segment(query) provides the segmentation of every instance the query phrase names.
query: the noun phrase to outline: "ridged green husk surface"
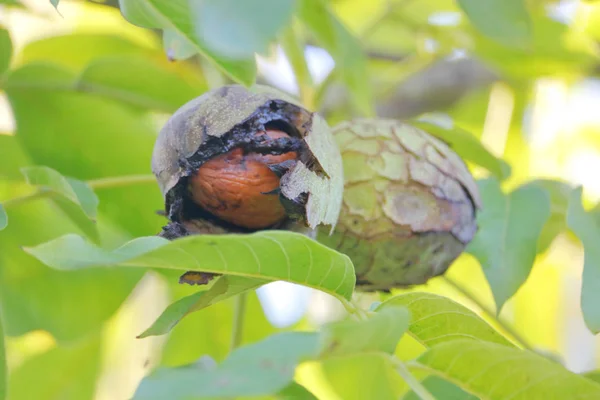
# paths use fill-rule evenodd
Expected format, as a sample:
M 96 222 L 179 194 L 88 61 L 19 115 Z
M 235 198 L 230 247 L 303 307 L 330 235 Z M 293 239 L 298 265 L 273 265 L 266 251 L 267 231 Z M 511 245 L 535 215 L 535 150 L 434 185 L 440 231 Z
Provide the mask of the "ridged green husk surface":
M 418 128 L 393 120 L 373 120 L 365 119 L 342 123 L 333 129 L 334 136 L 342 154 L 345 180 L 345 187 L 340 218 L 334 233 L 320 231 L 318 237 L 321 242 L 350 256 L 355 265 L 358 290 L 388 290 L 395 287 L 404 287 L 426 282 L 430 278 L 444 273 L 472 239 L 477 230 L 475 215 L 481 201 L 476 184 L 463 161 L 443 142 Z

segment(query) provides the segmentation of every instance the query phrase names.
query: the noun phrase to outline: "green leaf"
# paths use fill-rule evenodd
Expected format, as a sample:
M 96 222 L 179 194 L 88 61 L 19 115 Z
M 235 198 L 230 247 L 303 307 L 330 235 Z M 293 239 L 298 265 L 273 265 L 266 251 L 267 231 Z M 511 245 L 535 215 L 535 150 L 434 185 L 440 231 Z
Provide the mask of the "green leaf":
M 329 387 L 336 394 L 338 399 L 349 400 L 363 400 L 367 399 L 388 400 L 397 400 L 406 386 L 404 382 L 396 371 L 389 356 L 383 353 L 364 353 L 326 359 L 321 365 L 322 372 L 327 381 Z
M 322 330 L 322 348 L 321 357 L 326 357 L 360 352 L 379 351 L 389 353 L 393 353 L 400 339 L 408 328 L 410 315 L 405 307 L 390 306 L 372 315 L 366 320 L 348 320 L 336 322 L 326 325 Z
M 275 395 L 275 399 L 280 400 L 318 400 L 316 396 L 315 396 L 303 386 L 293 381 L 292 383 Z
M 351 99 L 356 107 L 363 115 L 368 116 L 374 115 L 374 104 L 368 77 L 366 59 L 359 42 L 334 15 L 323 0 L 299 0 L 298 16 L 309 28 L 320 44 L 329 52 L 336 62 L 336 66 L 342 79 L 352 95 Z
M 478 259 L 489 283 L 499 312 L 506 301 L 515 294 L 518 289 L 526 280 L 532 268 L 536 255 L 536 247 L 542 229 L 550 215 L 550 202 L 549 197 L 545 191 L 539 188 L 526 186 L 518 188 L 509 194 L 503 193 L 497 180 L 493 179 L 489 179 L 478 182 L 484 208 L 479 214 L 477 218 L 479 230 L 475 237 L 466 250 Z
M 55 64 L 72 72 L 79 71 L 85 68 L 89 63 L 105 57 L 120 56 L 144 56 L 155 59 L 164 57 L 162 51 L 151 47 L 142 46 L 116 34 L 84 33 L 77 32 L 55 36 L 51 36 L 28 43 L 19 54 L 19 65 L 34 63 Z
M 480 341 L 492 342 L 504 345 L 511 346 L 510 342 L 473 312 L 464 306 L 450 299 L 431 293 L 413 292 L 392 297 L 381 304 L 378 309 L 384 310 L 389 307 L 403 306 L 409 309 L 412 318 L 408 328 L 409 334 L 427 347 L 450 341 L 462 339 L 469 339 Z
M 207 90 L 206 82 L 196 79 L 185 79 L 180 75 L 175 74 L 164 65 L 142 56 L 116 56 L 104 58 L 94 61 L 82 72 L 75 89 L 81 91 L 102 95 L 147 109 L 155 109 L 171 113 L 175 111 L 185 103 Z
M 236 59 L 252 57 L 256 53 L 264 53 L 281 29 L 289 24 L 294 8 L 294 0 L 248 0 L 241 2 L 234 0 L 221 0 L 217 2 L 208 0 L 199 0 L 191 2 L 192 14 L 196 36 L 206 44 L 212 51 L 225 57 Z
M 163 45 L 166 50 L 168 58 L 171 60 L 182 60 L 187 59 L 191 57 L 197 53 L 196 46 L 185 37 L 177 33 L 176 31 L 168 29 L 163 29 Z
M 48 167 L 43 166 L 25 167 L 22 171 L 29 185 L 38 186 L 43 190 L 51 191 L 63 197 L 80 206 L 83 211 L 89 218 L 94 219 L 97 213 L 98 200 L 93 190 L 84 182 L 74 179 L 64 177 L 58 172 Z
M 485 35 L 498 42 L 507 46 L 524 47 L 530 43 L 532 36 L 531 20 L 526 5 L 525 0 L 458 0 L 458 3 L 474 26 Z
M 593 217 L 591 213 L 586 212 L 583 208 L 582 203 L 582 188 L 580 187 L 572 191 L 569 197 L 567 216 L 567 222 L 569 227 L 579 238 L 584 248 L 584 264 L 582 280 L 581 306 L 585 322 L 588 328 L 594 333 L 600 332 L 600 309 L 598 306 L 600 299 L 600 248 L 598 244 L 600 243 L 600 226 Z
M 3 230 L 8 224 L 8 217 L 1 203 L 0 206 L 0 230 Z
M 312 287 L 341 298 L 350 299 L 355 285 L 355 277 L 352 264 L 348 257 L 329 248 L 299 233 L 284 231 L 262 231 L 252 234 L 202 235 L 189 236 L 169 242 L 159 237 L 144 237 L 135 239 L 113 251 L 104 250 L 85 241 L 78 235 L 66 235 L 35 247 L 26 248 L 26 251 L 51 267 L 62 270 L 75 270 L 98 266 L 142 267 L 186 271 L 190 270 L 268 280 L 284 280 Z
M 541 76 L 562 77 L 580 73 L 586 74 L 598 62 L 589 47 L 593 47 L 589 37 L 579 30 L 575 30 L 569 25 L 545 15 L 533 16 L 533 39 L 531 45 L 526 48 L 507 47 L 485 37 L 475 35 L 475 47 L 474 54 L 502 76 L 522 81 L 523 80 L 535 79 Z
M 58 13 L 58 5 L 60 0 L 49 0 L 51 4 L 56 10 Z
M 12 44 L 11 40 L 10 35 L 7 29 L 0 27 L 0 77 L 8 70 L 10 65 L 12 53 Z
M 156 137 L 156 129 L 145 112 L 109 98 L 88 94 L 31 88 L 14 87 L 6 90 L 15 116 L 17 129 L 15 137 L 34 165 L 46 165 L 68 176 L 74 176 L 82 180 L 129 175 L 149 174 L 148 165 Z M 102 189 L 97 192 L 100 202 L 98 212 L 107 220 L 134 236 L 146 235 L 159 231 L 165 219 L 155 214 L 156 210 L 164 208 L 164 201 L 154 180 L 148 180 L 147 184 L 131 185 Z M 47 76 L 58 79 L 57 68 L 38 65 L 36 73 L 27 76 L 44 82 Z M 77 77 L 67 71 L 74 81 Z M 68 78 L 63 74 L 62 79 Z
M 48 191 L 59 196 L 54 196 L 53 200 L 64 213 L 87 235 L 95 241 L 98 241 L 98 234 L 95 222 L 98 204 L 98 199 L 93 190 L 84 182 L 71 178 L 64 177 L 56 171 L 50 168 L 42 166 L 36 167 L 26 167 L 21 169 L 28 183 L 35 186 L 39 186 L 41 191 Z
M 499 179 L 503 180 L 509 177 L 511 173 L 511 168 L 505 161 L 491 154 L 475 136 L 456 125 L 448 129 L 436 123 L 424 120 L 417 120 L 410 123 L 439 138 L 445 142 L 462 158 L 486 169 Z
M 440 344 L 430 349 L 418 358 L 414 368 L 422 368 L 454 383 L 464 390 L 478 397 L 491 400 L 500 399 L 522 400 L 543 399 L 569 399 L 600 398 L 600 385 L 571 372 L 560 365 L 532 352 L 511 348 L 496 344 L 469 340 L 459 340 Z
M 60 66 L 52 64 L 39 62 L 27 64 L 17 69 L 11 71 L 8 75 L 5 82 L 5 89 L 16 89 L 25 90 L 34 88 L 50 90 L 68 90 L 73 89 L 76 77 L 72 72 Z
M 52 399 L 71 400 L 90 400 L 94 398 L 95 391 L 102 360 L 101 355 L 101 344 L 98 338 L 89 338 L 63 347 L 57 347 L 30 359 L 10 374 L 10 400 Z
M 295 368 L 300 361 L 315 356 L 318 346 L 318 334 L 307 332 L 288 332 L 271 336 L 263 341 L 236 349 L 225 361 L 212 370 L 201 369 L 197 367 L 185 367 L 159 370 L 143 380 L 134 396 L 134 400 L 161 400 L 166 399 L 181 400 L 196 396 L 211 397 L 256 396 L 274 394 L 287 387 L 293 380 Z
M 450 400 L 478 400 L 479 398 L 469 394 L 456 385 L 437 376 L 429 376 L 421 382 L 426 389 L 437 399 Z M 412 390 L 404 396 L 402 400 L 418 400 L 421 398 Z
M 590 371 L 583 374 L 582 376 L 595 382 L 600 384 L 600 370 L 596 370 L 594 371 Z
M 567 229 L 567 225 L 566 216 L 569 197 L 573 189 L 571 185 L 567 183 L 555 180 L 545 179 L 536 179 L 524 185 L 526 187 L 532 186 L 540 188 L 546 191 L 550 199 L 551 209 L 551 215 L 544 226 L 538 242 L 537 248 L 538 254 L 548 249 L 556 237 Z
M 236 276 L 223 276 L 216 279 L 209 289 L 187 296 L 168 306 L 167 308 L 151 326 L 138 336 L 138 338 L 144 338 L 150 336 L 166 334 L 183 318 L 190 313 L 197 311 L 241 293 L 256 288 L 268 281 Z
M 205 42 L 194 33 L 194 26 L 190 17 L 192 13 L 189 2 L 185 0 L 172 0 L 167 2 L 159 0 L 120 0 L 121 12 L 129 22 L 140 27 L 149 28 L 165 29 L 185 38 L 195 45 L 200 54 L 210 60 L 234 81 L 249 86 L 254 83 L 256 72 L 254 57 L 243 60 L 230 60 L 209 49 Z
M 0 317 L 0 400 L 5 400 L 7 395 L 8 374 L 7 369 L 5 349 L 3 324 L 1 314 Z
M 99 331 L 105 323 L 123 303 L 142 276 L 143 270 L 113 270 L 101 269 L 63 272 L 50 269 L 23 251 L 20 247 L 40 243 L 77 230 L 75 225 L 58 210 L 52 199 L 39 199 L 34 202 L 26 202 L 12 206 L 9 211 L 10 223 L 0 234 L 0 306 L 6 334 L 10 336 L 18 336 L 34 330 L 46 330 L 59 342 L 71 342 Z M 114 242 L 124 232 L 108 228 L 102 218 L 100 224 L 104 238 Z M 88 218 L 80 211 L 83 218 Z

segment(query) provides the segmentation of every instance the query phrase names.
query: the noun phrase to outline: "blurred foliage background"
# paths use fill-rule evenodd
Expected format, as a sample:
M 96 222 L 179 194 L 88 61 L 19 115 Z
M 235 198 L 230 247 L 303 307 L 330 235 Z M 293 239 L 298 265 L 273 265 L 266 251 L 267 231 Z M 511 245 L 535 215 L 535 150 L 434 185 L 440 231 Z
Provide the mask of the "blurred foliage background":
M 122 17 L 116 1 L 60 1 L 57 12 L 48 1 L 0 0 L 0 23 L 9 33 L 0 38 L 0 72 L 6 68 L 0 86 L 0 195 L 11 223 L 0 234 L 0 310 L 5 336 L 11 399 L 124 399 L 130 397 L 142 377 L 156 365 L 176 366 L 191 363 L 206 354 L 222 361 L 229 347 L 233 303 L 227 301 L 187 317 L 166 337 L 135 339 L 171 301 L 194 292 L 194 288 L 179 286 L 175 275 L 107 270 L 64 272 L 49 269 L 21 250 L 69 232 L 84 234 L 109 248 L 135 237 L 156 234 L 165 220 L 155 212 L 163 208 L 161 195 L 150 173 L 150 158 L 155 136 L 167 117 L 187 101 L 224 82 L 253 80 L 253 63 L 233 66 L 218 58 L 190 54 L 189 43 L 175 35 L 165 33 L 166 53 L 159 30 L 136 27 Z M 455 126 L 482 143 L 492 156 L 503 159 L 495 173 L 506 191 L 539 177 L 583 185 L 584 202 L 600 225 L 600 148 L 600 57 L 600 1 L 525 1 L 530 18 L 511 25 L 498 24 L 495 17 L 509 13 L 523 1 L 480 1 L 480 10 L 467 0 L 334 0 L 327 2 L 298 0 L 294 15 L 282 16 L 284 27 L 277 30 L 277 43 L 256 51 L 257 80 L 298 95 L 307 106 L 322 113 L 331 124 L 357 116 L 375 115 L 403 119 L 424 118 L 445 126 Z M 552 354 L 573 372 L 585 372 L 599 367 L 598 339 L 586 328 L 579 304 L 584 253 L 578 239 L 565 229 L 564 206 L 554 210 L 542 236 L 532 273 L 498 317 L 534 348 Z M 246 319 L 245 344 L 279 330 L 308 330 L 341 316 L 341 306 L 323 293 L 277 281 L 252 294 Z M 33 193 L 19 169 L 33 165 L 47 165 L 64 175 L 90 182 L 100 199 L 94 226 L 54 199 L 42 198 L 10 203 L 10 199 Z M 465 253 L 448 271 L 452 283 L 438 277 L 417 290 L 444 294 L 470 307 L 495 325 L 493 296 L 481 268 L 473 256 Z M 322 398 L 336 398 L 314 370 L 301 368 L 298 379 Z M 410 358 L 424 349 L 408 338 L 399 345 L 398 357 Z M 227 29 L 206 23 L 204 35 L 219 47 Z M 258 10 L 243 10 L 267 26 L 272 14 Z M 490 172 L 470 162 L 475 177 L 482 178 Z M 477 148 L 467 150 L 476 161 L 481 155 Z M 133 23 L 141 21 L 134 9 L 128 18 Z M 463 11 L 480 12 L 475 19 Z M 233 53 L 247 50 L 232 46 Z M 366 295 L 365 306 L 375 297 Z

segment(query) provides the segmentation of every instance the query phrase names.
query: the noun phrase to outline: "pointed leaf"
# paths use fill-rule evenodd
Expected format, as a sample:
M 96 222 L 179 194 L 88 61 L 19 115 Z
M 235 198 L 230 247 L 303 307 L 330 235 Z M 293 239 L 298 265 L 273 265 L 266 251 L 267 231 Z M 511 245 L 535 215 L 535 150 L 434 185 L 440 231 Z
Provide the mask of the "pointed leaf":
M 56 171 L 50 168 L 42 166 L 43 167 L 26 167 L 21 169 L 28 183 L 35 186 L 39 186 L 41 190 L 48 191 L 56 195 L 52 199 L 61 210 L 88 236 L 97 242 L 98 238 L 97 228 L 94 221 L 97 213 L 97 209 L 99 201 L 93 190 L 84 182 L 71 178 L 64 177 Z
M 458 3 L 474 26 L 483 34 L 496 41 L 507 46 L 520 47 L 530 44 L 532 36 L 531 20 L 527 9 L 525 0 L 458 0 Z
M 10 35 L 7 29 L 0 27 L 0 77 L 8 70 L 10 65 L 12 54 L 12 44 L 11 40 Z
M 22 171 L 28 183 L 35 186 L 39 186 L 43 189 L 51 191 L 63 197 L 80 206 L 84 213 L 91 219 L 95 218 L 97 212 L 98 200 L 93 190 L 84 182 L 74 179 L 65 177 L 56 171 L 48 167 L 41 166 L 39 167 L 24 167 Z
M 241 293 L 256 288 L 268 281 L 235 276 L 222 276 L 215 281 L 209 289 L 187 296 L 168 306 L 167 308 L 151 326 L 138 336 L 138 338 L 144 338 L 150 336 L 167 334 L 183 317 L 192 312 L 197 311 Z
M 51 267 L 62 270 L 74 270 L 98 266 L 143 267 L 187 271 L 198 271 L 274 281 L 283 280 L 308 286 L 318 289 L 338 297 L 350 298 L 354 288 L 355 276 L 352 264 L 348 257 L 329 248 L 301 234 L 287 231 L 263 231 L 252 234 L 205 235 L 190 236 L 171 241 L 157 237 L 141 237 L 127 243 L 114 251 L 108 251 L 93 245 L 76 235 L 66 235 L 52 241 L 25 250 Z
M 58 5 L 60 0 L 49 0 L 51 4 L 55 9 L 58 13 Z
M 329 9 L 325 1 L 319 0 L 300 0 L 298 4 L 298 16 L 309 28 L 318 41 L 331 55 L 335 61 L 341 77 L 348 89 L 352 94 L 351 98 L 360 112 L 367 116 L 374 115 L 371 89 L 369 84 L 366 59 L 359 42 L 336 17 Z
M 380 351 L 388 353 L 393 353 L 400 339 L 408 328 L 410 315 L 405 307 L 390 306 L 373 314 L 366 320 L 348 320 L 332 323 L 322 328 L 322 350 L 321 357 L 325 357 L 350 354 L 359 352 Z
M 582 203 L 582 188 L 580 187 L 570 192 L 567 215 L 567 222 L 569 227 L 579 238 L 584 248 L 584 265 L 582 281 L 581 306 L 585 322 L 588 328 L 594 333 L 600 332 L 600 300 L 600 226 L 590 213 L 586 212 L 583 208 Z
M 492 400 L 501 399 L 521 400 L 542 399 L 585 399 L 600 398 L 600 385 L 594 382 L 569 371 L 562 366 L 532 352 L 511 348 L 496 344 L 469 340 L 460 340 L 440 344 L 432 348 L 418 358 L 416 368 L 422 368 L 454 383 L 464 390 L 481 398 Z
M 521 187 L 508 194 L 503 193 L 497 180 L 489 179 L 478 182 L 484 207 L 478 218 L 479 231 L 466 250 L 476 257 L 481 264 L 494 296 L 498 313 L 509 298 L 513 296 L 529 275 L 536 256 L 536 247 L 542 229 L 550 215 L 550 203 L 548 195 L 542 189 L 534 187 Z
M 192 12 L 196 36 L 205 43 L 213 51 L 225 57 L 236 59 L 252 57 L 256 53 L 264 53 L 280 31 L 289 23 L 294 9 L 294 0 L 246 0 L 242 2 L 234 0 L 223 0 L 217 1 L 198 0 L 191 3 Z
M 404 306 L 409 310 L 412 316 L 408 330 L 410 335 L 427 347 L 431 347 L 444 342 L 463 339 L 492 342 L 504 345 L 511 346 L 510 342 L 473 312 L 464 306 L 449 299 L 435 294 L 415 292 L 400 295 L 390 298 L 380 305 L 377 309 L 384 310 L 388 307 Z
M 191 20 L 192 11 L 188 0 L 171 0 L 167 2 L 159 0 L 120 0 L 119 4 L 123 15 L 130 23 L 144 28 L 161 29 L 170 31 L 180 36 L 185 38 L 195 45 L 199 53 L 214 63 L 226 74 L 236 82 L 249 86 L 254 83 L 256 72 L 254 57 L 242 60 L 230 60 L 209 49 L 205 42 L 194 33 L 194 25 Z
M 304 359 L 314 357 L 318 347 L 318 334 L 307 332 L 287 332 L 272 336 L 260 342 L 235 349 L 225 361 L 212 370 L 202 369 L 195 367 L 187 367 L 159 370 L 142 381 L 134 396 L 133 400 L 161 400 L 166 399 L 181 400 L 194 397 L 218 397 L 257 396 L 274 394 L 287 387 L 293 380 L 295 368 Z
M 0 206 L 0 230 L 3 230 L 8 224 L 8 217 L 1 203 Z

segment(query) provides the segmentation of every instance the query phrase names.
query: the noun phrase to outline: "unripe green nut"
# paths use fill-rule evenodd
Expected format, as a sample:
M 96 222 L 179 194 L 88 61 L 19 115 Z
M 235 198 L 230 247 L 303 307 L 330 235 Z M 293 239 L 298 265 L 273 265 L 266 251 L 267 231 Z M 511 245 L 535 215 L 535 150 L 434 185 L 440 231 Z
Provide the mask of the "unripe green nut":
M 395 120 L 362 119 L 342 123 L 333 129 L 334 136 L 342 154 L 344 169 L 345 185 L 341 215 L 334 233 L 330 236 L 328 231 L 319 231 L 319 241 L 348 255 L 354 263 L 357 277 L 357 290 L 388 290 L 395 287 L 405 287 L 426 282 L 430 278 L 444 273 L 472 239 L 477 230 L 475 215 L 482 202 L 475 182 L 461 158 L 442 141 L 415 127 Z

